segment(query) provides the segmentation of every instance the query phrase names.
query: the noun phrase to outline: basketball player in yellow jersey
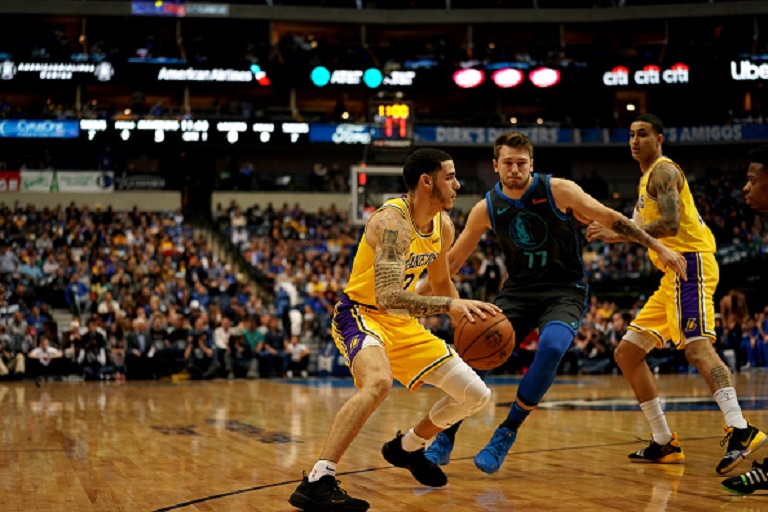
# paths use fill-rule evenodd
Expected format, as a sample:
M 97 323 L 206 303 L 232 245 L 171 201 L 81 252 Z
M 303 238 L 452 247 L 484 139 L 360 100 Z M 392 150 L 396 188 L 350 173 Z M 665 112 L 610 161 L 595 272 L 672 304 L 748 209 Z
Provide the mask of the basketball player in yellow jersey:
M 369 508 L 368 501 L 350 497 L 336 481 L 336 465 L 370 416 L 389 394 L 394 377 L 412 391 L 427 382 L 447 392 L 418 424 L 404 435 L 400 434 L 382 447 L 382 455 L 390 464 L 408 469 L 421 484 L 434 487 L 445 486 L 447 478 L 440 468 L 424 456 L 424 446 L 436 434 L 480 409 L 489 401 L 491 392 L 476 374 L 448 345 L 421 326 L 416 317 L 446 313 L 456 320 L 464 316 L 474 323 L 473 315 L 497 314 L 501 311 L 490 303 L 460 299 L 450 278 L 447 254 L 454 241 L 454 228 L 446 213 L 453 206 L 459 186 L 452 158 L 445 152 L 433 149 L 419 149 L 406 158 L 403 173 L 408 195 L 387 202 L 369 218 L 355 258 L 349 282 L 340 301 L 334 306 L 333 333 L 335 342 L 344 355 L 359 389 L 337 412 L 317 463 L 291 496 L 289 502 L 297 508 L 319 512 L 342 511 L 362 512 Z M 418 277 L 425 269 L 434 296 L 422 296 L 415 292 Z
M 716 249 L 713 235 L 698 214 L 688 183 L 681 169 L 676 163 L 662 155 L 663 125 L 659 118 L 650 114 L 641 114 L 630 126 L 630 145 L 633 158 L 639 163 L 642 174 L 635 219 L 648 234 L 658 239 L 666 246 L 683 254 L 688 262 L 687 281 L 681 281 L 673 271 L 660 265 L 657 254 L 649 249 L 651 260 L 664 274 L 660 286 L 637 315 L 615 351 L 615 359 L 632 388 L 652 429 L 652 438 L 648 447 L 628 455 L 633 462 L 678 463 L 684 461 L 684 455 L 676 434 L 670 431 L 660 404 L 656 383 L 645 360 L 647 352 L 671 339 L 679 349 L 684 349 L 688 362 L 695 367 L 706 381 L 725 418 L 727 450 L 715 471 L 721 475 L 730 472 L 750 453 L 768 441 L 768 436 L 752 425 L 743 416 L 727 367 L 715 352 L 714 311 L 713 297 L 719 277 L 719 270 L 714 255 Z M 615 233 L 592 222 L 587 231 L 588 240 L 601 239 L 611 243 L 621 239 Z

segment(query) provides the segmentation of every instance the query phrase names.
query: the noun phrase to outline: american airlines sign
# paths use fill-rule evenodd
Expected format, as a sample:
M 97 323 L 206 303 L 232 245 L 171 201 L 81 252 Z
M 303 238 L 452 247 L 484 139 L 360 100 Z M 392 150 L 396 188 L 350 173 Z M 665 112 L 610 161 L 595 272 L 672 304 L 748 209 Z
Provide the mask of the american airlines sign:
M 180 69 L 176 69 L 163 67 L 159 71 L 157 79 L 160 81 L 193 81 L 216 82 L 250 82 L 254 80 L 254 74 L 249 70 L 221 69 L 196 69 L 192 68 Z

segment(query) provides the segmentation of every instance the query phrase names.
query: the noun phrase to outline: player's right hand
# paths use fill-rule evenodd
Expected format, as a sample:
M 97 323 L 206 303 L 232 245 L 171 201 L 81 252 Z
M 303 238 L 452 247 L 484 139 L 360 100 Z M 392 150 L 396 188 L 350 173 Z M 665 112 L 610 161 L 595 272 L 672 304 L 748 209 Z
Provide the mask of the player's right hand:
M 670 268 L 676 273 L 685 281 L 687 281 L 687 262 L 681 254 L 662 245 L 663 249 L 657 252 L 660 261 L 665 267 Z
M 466 317 L 470 322 L 475 323 L 475 315 L 485 320 L 487 312 L 493 316 L 502 312 L 501 309 L 496 305 L 489 303 L 480 301 L 463 299 L 454 299 L 451 303 L 448 313 L 454 321 L 458 322 L 462 317 Z

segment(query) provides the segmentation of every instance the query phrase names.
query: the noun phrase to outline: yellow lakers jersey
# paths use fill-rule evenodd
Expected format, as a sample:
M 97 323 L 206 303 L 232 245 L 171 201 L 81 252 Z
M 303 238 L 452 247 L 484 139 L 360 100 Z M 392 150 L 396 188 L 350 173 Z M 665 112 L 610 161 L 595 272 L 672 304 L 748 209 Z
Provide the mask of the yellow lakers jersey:
M 640 181 L 639 192 L 638 209 L 646 225 L 659 219 L 660 213 L 656 199 L 650 196 L 647 189 L 649 178 L 656 166 L 665 162 L 674 165 L 680 172 L 683 177 L 683 187 L 680 193 L 680 225 L 676 236 L 660 238 L 661 242 L 667 247 L 681 253 L 699 252 L 704 253 L 713 253 L 717 250 L 713 234 L 701 218 L 698 212 L 687 181 L 679 165 L 670 159 L 662 156 L 654 163 L 649 172 L 645 173 Z M 659 262 L 658 255 L 655 251 L 649 250 L 651 261 L 659 268 L 664 270 Z
M 421 233 L 413 223 L 409 202 L 402 197 L 386 201 L 377 212 L 386 208 L 396 209 L 409 223 L 411 227 L 411 244 L 409 254 L 407 258 L 405 278 L 403 284 L 403 290 L 415 291 L 418 278 L 428 265 L 432 263 L 442 249 L 442 230 L 441 213 L 436 214 L 432 221 L 432 233 Z M 349 281 L 344 291 L 353 301 L 372 306 L 376 306 L 374 266 L 375 255 L 364 234 L 358 246 Z

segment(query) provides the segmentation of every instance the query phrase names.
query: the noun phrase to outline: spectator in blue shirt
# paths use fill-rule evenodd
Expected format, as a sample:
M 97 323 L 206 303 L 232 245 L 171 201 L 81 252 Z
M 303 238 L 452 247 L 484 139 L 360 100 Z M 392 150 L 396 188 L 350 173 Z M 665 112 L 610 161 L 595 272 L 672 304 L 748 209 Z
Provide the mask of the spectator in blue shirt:
M 89 290 L 87 285 L 80 281 L 79 273 L 75 272 L 72 276 L 70 283 L 67 288 L 65 296 L 66 302 L 75 316 L 81 316 L 89 312 L 91 307 L 91 302 Z

